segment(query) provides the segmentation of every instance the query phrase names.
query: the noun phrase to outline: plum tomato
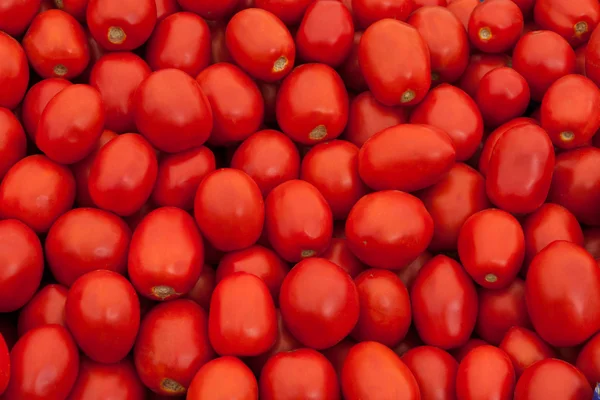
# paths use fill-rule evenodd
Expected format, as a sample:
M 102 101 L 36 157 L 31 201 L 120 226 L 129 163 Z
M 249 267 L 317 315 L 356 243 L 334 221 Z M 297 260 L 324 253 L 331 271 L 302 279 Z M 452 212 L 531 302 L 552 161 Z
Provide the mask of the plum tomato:
M 70 400 L 100 400 L 106 397 L 110 397 L 115 399 L 142 400 L 146 398 L 145 388 L 138 377 L 132 362 L 127 359 L 121 361 L 121 362 L 108 365 L 94 362 L 86 358 L 81 358 L 80 367 L 77 379 L 68 398 Z
M 202 366 L 195 375 L 189 387 L 186 400 L 218 400 L 225 399 L 248 400 L 258 400 L 258 384 L 251 370 L 240 359 L 229 356 L 225 356 L 210 361 Z
M 596 260 L 600 259 L 600 228 L 588 228 L 583 231 L 584 237 L 584 242 L 583 246 Z
M 59 9 L 73 16 L 77 20 L 82 23 L 84 23 L 86 18 L 86 14 L 87 6 L 89 0 L 53 0 L 52 3 Z
M 18 37 L 23 34 L 40 8 L 41 0 L 5 0 L 0 5 L 0 30 L 14 37 Z
M 368 88 L 359 64 L 358 54 L 360 41 L 363 34 L 361 31 L 357 32 L 355 31 L 353 42 L 348 58 L 344 62 L 338 69 L 338 71 L 345 84 L 349 89 L 359 93 L 368 90 Z
M 469 63 L 458 83 L 458 87 L 462 89 L 473 98 L 475 98 L 481 80 L 487 73 L 496 68 L 508 66 L 512 63 L 510 57 L 504 54 L 473 54 L 470 58 Z
M 0 220 L 0 263 L 3 267 L 0 271 L 0 312 L 12 312 L 24 306 L 32 297 L 39 287 L 44 267 L 44 260 L 40 240 L 32 230 L 21 222 L 11 219 Z
M 337 238 L 333 237 L 329 247 L 325 252 L 320 255 L 320 257 L 332 262 L 337 265 L 349 274 L 353 279 L 367 267 L 352 253 L 347 244 L 347 240 L 344 238 Z
M 456 377 L 458 365 L 456 361 L 450 354 L 443 350 L 432 346 L 419 346 L 408 351 L 400 358 L 412 372 L 419 386 L 421 397 L 423 399 L 456 399 Z
M 541 28 L 553 31 L 557 33 L 567 40 L 574 47 L 586 43 L 600 20 L 600 4 L 594 0 L 536 0 L 534 10 L 534 20 Z
M 254 133 L 241 143 L 235 151 L 231 161 L 231 168 L 242 170 L 252 178 L 260 188 L 262 194 L 265 198 L 274 188 L 283 183 L 290 180 L 298 179 L 300 171 L 300 156 L 297 148 L 290 138 L 278 131 L 267 129 Z
M 357 22 L 359 28 L 365 29 L 377 21 L 387 18 L 393 18 L 402 21 L 406 21 L 415 8 L 414 0 L 398 0 L 394 1 L 384 0 L 351 0 L 352 11 Z
M 94 65 L 90 74 L 90 85 L 94 87 L 100 92 L 106 116 L 105 128 L 120 133 L 136 131 L 133 113 L 133 103 L 134 95 L 141 82 L 149 76 L 151 71 L 147 63 L 141 57 L 129 52 L 115 52 L 102 56 Z
M 65 305 L 65 318 L 68 327 L 80 349 L 93 361 L 110 364 L 118 362 L 125 358 L 133 347 L 140 323 L 140 303 L 134 288 L 128 280 L 121 275 L 112 271 L 104 270 L 95 270 L 84 275 L 77 279 L 69 289 Z
M 260 91 L 256 83 L 245 73 L 235 65 L 227 63 L 217 63 L 203 70 L 196 79 L 202 91 L 209 101 L 213 116 L 213 128 L 208 142 L 214 145 L 229 145 L 244 140 L 259 129 L 264 117 L 264 102 Z
M 402 124 L 380 131 L 370 138 L 361 148 L 358 155 L 358 172 L 362 180 L 371 188 L 375 190 L 397 190 L 412 192 L 428 187 L 440 181 L 451 168 L 455 161 L 456 152 L 451 138 L 442 130 L 433 126 L 420 124 Z
M 232 17 L 227 26 L 225 36 L 226 46 L 235 62 L 253 78 L 269 82 L 279 81 L 291 71 L 294 65 L 296 52 L 294 40 L 288 29 L 280 19 L 270 12 L 259 8 L 249 8 L 239 12 Z M 258 25 L 262 29 L 255 29 Z
M 454 82 L 460 78 L 469 63 L 469 40 L 464 28 L 454 14 L 444 7 L 434 6 L 421 8 L 411 14 L 407 22 L 416 28 L 427 44 L 431 58 L 431 66 L 432 84 L 443 82 Z
M 286 24 L 292 26 L 297 25 L 301 20 L 307 8 L 313 0 L 254 0 L 255 7 L 263 9 L 274 14 Z
M 576 366 L 586 377 L 591 386 L 594 387 L 599 380 L 600 382 L 600 334 L 596 334 L 581 350 L 576 361 Z
M 539 361 L 550 358 L 555 358 L 556 354 L 537 334 L 530 330 L 519 326 L 512 326 L 506 333 L 499 346 L 499 348 L 507 353 L 513 364 L 517 378 L 519 378 L 528 367 Z
M 205 177 L 216 169 L 216 161 L 213 152 L 207 147 L 201 146 L 193 149 L 174 154 L 163 154 L 159 161 L 157 177 L 151 198 L 153 202 L 159 206 L 172 206 L 187 210 L 193 209 L 195 194 L 200 183 Z
M 415 280 L 418 274 L 421 269 L 432 257 L 431 253 L 424 251 L 412 262 L 406 267 L 396 272 L 398 276 L 404 284 L 409 291 L 411 290 Z
M 151 146 L 140 134 L 122 134 L 110 141 L 99 150 L 92 164 L 88 181 L 88 186 L 91 198 L 97 207 L 116 213 L 121 216 L 129 216 L 136 212 L 149 198 L 156 180 L 158 167 L 155 150 Z
M 27 225 L 37 233 L 46 233 L 58 217 L 72 208 L 75 196 L 75 181 L 71 172 L 67 167 L 57 164 L 46 157 L 41 155 L 33 155 L 24 158 L 11 167 L 0 184 L 0 219 L 14 218 L 19 220 Z
M 359 45 L 359 64 L 365 79 L 370 90 L 376 99 L 385 105 L 390 106 L 404 105 L 409 106 L 417 104 L 426 96 L 431 84 L 431 70 L 430 53 L 426 41 L 422 38 L 417 29 L 410 25 L 393 19 L 383 19 L 371 25 L 364 33 Z M 405 56 L 410 53 L 410 57 Z
M 421 399 L 418 383 L 410 369 L 391 349 L 377 342 L 362 342 L 351 348 L 344 363 L 341 375 L 341 385 L 345 400 L 370 400 L 391 399 L 395 398 L 409 400 L 417 400 Z
M 136 370 L 141 381 L 155 393 L 167 396 L 177 396 L 184 395 L 198 370 L 214 357 L 214 352 L 209 343 L 206 312 L 198 305 L 190 300 L 180 299 L 163 303 L 153 307 L 143 318 L 140 327 L 133 354 Z
M 517 42 L 521 35 L 524 25 L 524 20 L 522 12 L 516 4 L 510 0 L 488 0 L 475 7 L 470 17 L 468 28 L 468 34 L 472 44 L 481 51 L 488 53 L 502 53 L 512 48 Z
M 194 78 L 209 65 L 211 53 L 210 31 L 206 22 L 198 15 L 188 12 L 178 12 L 167 17 L 157 24 L 146 46 L 146 60 L 153 70 L 172 68 L 180 69 Z
M 484 345 L 471 350 L 459 364 L 457 372 L 456 387 L 457 398 L 464 400 L 493 399 L 504 400 L 512 400 L 515 384 L 515 373 L 510 357 L 503 351 L 494 346 Z
M 43 78 L 59 77 L 69 79 L 77 77 L 85 70 L 90 60 L 90 52 L 88 42 L 83 28 L 71 15 L 59 10 L 50 10 L 36 15 L 22 41 L 24 50 L 34 70 Z
M 468 30 L 468 24 L 472 13 L 474 9 L 480 2 L 477 0 L 451 0 L 446 8 L 456 16 L 463 26 L 465 30 Z
M 305 399 L 310 398 L 317 399 L 340 400 L 340 390 L 336 372 L 331 364 L 323 354 L 311 349 L 299 349 L 277 354 L 269 359 L 262 370 L 259 383 L 261 400 L 292 400 L 300 398 Z
M 481 339 L 475 338 L 470 338 L 464 345 L 457 348 L 451 352 L 451 353 L 459 363 L 463 360 L 470 351 L 480 346 L 488 345 L 488 343 Z
M 5 340 L 0 333 L 0 395 L 2 395 L 6 389 L 8 385 L 10 378 L 10 354 Z
M 419 272 L 411 290 L 411 297 L 413 322 L 420 337 L 426 344 L 446 349 L 459 348 L 467 342 L 475 326 L 478 309 L 477 294 L 474 284 L 461 265 L 449 257 L 442 255 L 438 255 L 430 260 Z
M 38 291 L 24 307 L 19 311 L 18 324 L 18 330 L 19 336 L 23 336 L 27 332 L 35 328 L 46 325 L 55 324 L 66 326 L 64 309 L 68 291 L 68 288 L 59 284 L 49 284 Z
M 214 269 L 208 265 L 203 265 L 200 276 L 192 289 L 187 293 L 186 297 L 194 301 L 206 310 L 208 310 L 210 305 L 210 300 L 216 284 L 216 274 Z
M 541 206 L 547 198 L 552 180 L 555 157 L 553 146 L 545 130 L 534 124 L 526 123 L 510 128 L 500 136 L 494 146 L 490 158 L 486 178 L 486 191 L 489 198 L 497 207 L 514 214 L 524 214 L 533 212 Z
M 514 396 L 514 400 L 546 399 L 553 398 L 564 400 L 579 400 L 588 399 L 593 396 L 592 389 L 585 377 L 578 369 L 566 362 L 552 358 L 542 360 L 537 362 L 526 369 L 519 379 L 515 388 Z
M 295 266 L 284 279 L 279 299 L 283 320 L 292 335 L 305 346 L 320 350 L 328 348 L 338 343 L 350 333 L 357 323 L 359 316 L 359 297 L 357 289 L 351 277 L 343 270 L 332 262 L 319 258 L 311 258 L 302 261 Z M 308 291 L 312 296 L 302 296 Z
M 0 107 L 0 181 L 13 165 L 25 157 L 27 148 L 27 142 L 24 130 L 21 124 L 15 115 L 8 109 Z
M 530 98 L 530 91 L 527 82 L 523 76 L 513 69 L 508 67 L 500 67 L 488 72 L 481 80 L 475 98 L 478 107 L 481 112 L 484 122 L 487 127 L 494 128 L 513 119 L 522 115 L 526 110 L 529 104 Z
M 352 209 L 346 221 L 345 230 L 349 248 L 360 260 L 371 267 L 399 270 L 405 267 L 415 259 L 428 247 L 433 235 L 433 221 L 422 202 L 417 198 L 409 194 L 398 191 L 382 191 L 366 195 L 360 199 Z
M 155 0 L 156 4 L 157 12 L 157 23 L 161 21 L 171 15 L 182 10 L 177 0 Z
M 169 300 L 182 296 L 193 288 L 199 277 L 203 266 L 204 256 L 204 249 L 201 235 L 193 219 L 186 211 L 173 207 L 163 207 L 155 210 L 146 215 L 135 230 L 131 240 L 128 257 L 128 274 L 132 283 L 140 294 L 153 300 Z
M 231 15 L 241 0 L 203 0 L 199 2 L 194 0 L 176 0 L 184 10 L 192 12 L 199 15 L 203 18 L 209 20 L 218 20 Z
M 4 88 L 0 93 L 0 107 L 5 107 L 11 109 L 16 108 L 25 95 L 29 82 L 29 68 L 26 53 L 19 43 L 9 35 L 2 32 L 0 27 L 0 85 Z M 0 7 L 0 15 L 3 13 Z
M 592 34 L 587 45 L 581 46 L 578 50 L 584 47 L 584 64 L 585 62 L 584 75 L 593 81 L 598 85 L 600 82 L 600 29 L 595 29 Z
M 21 120 L 28 136 L 35 141 L 35 136 L 40 119 L 42 113 L 51 99 L 65 88 L 72 85 L 70 81 L 60 78 L 50 78 L 42 80 L 31 87 L 25 96 L 21 108 Z

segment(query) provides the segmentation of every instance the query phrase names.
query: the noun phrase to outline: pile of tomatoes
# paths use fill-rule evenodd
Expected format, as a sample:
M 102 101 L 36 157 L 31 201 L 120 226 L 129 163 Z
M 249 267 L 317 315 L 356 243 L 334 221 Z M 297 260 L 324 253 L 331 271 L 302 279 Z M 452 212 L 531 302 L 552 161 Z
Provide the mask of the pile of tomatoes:
M 0 0 L 0 400 L 128 400 L 182 398 L 201 400 L 591 400 L 600 375 L 600 132 L 600 2 L 594 0 L 77 0 Z

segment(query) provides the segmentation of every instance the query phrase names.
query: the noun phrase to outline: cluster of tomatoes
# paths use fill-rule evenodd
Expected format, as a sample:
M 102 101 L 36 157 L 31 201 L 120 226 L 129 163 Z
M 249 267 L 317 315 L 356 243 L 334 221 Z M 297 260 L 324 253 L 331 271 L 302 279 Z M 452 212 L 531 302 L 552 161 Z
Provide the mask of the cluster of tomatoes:
M 128 400 L 182 398 L 201 400 L 590 400 L 600 376 L 600 213 L 600 45 L 600 2 L 594 0 L 126 0 L 0 0 L 0 400 Z

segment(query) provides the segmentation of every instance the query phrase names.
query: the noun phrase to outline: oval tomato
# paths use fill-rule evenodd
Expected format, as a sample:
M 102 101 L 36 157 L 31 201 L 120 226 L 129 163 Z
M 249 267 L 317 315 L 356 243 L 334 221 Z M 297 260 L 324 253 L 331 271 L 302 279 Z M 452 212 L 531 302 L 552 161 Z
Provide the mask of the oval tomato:
M 512 326 L 506 333 L 499 346 L 500 349 L 506 352 L 511 359 L 518 379 L 526 369 L 535 363 L 542 360 L 556 357 L 556 353 L 534 332 L 519 326 Z
M 21 101 L 27 91 L 29 80 L 29 72 L 28 61 L 26 53 L 19 43 L 10 36 L 2 32 L 0 27 L 0 85 L 4 88 L 0 94 L 0 107 L 5 107 L 13 110 Z M 4 11 L 0 9 L 0 16 Z
M 40 8 L 41 0 L 28 0 L 24 1 L 20 0 L 8 0 L 1 3 L 0 8 L 0 31 L 3 31 L 14 37 L 19 37 L 25 31 Z
M 402 356 L 402 360 L 414 375 L 420 390 L 421 398 L 435 400 L 452 399 L 456 399 L 456 377 L 458 364 L 454 358 L 444 350 L 431 346 L 419 346 L 408 351 Z
M 526 369 L 519 379 L 515 388 L 514 396 L 514 400 L 520 400 L 541 399 L 554 397 L 558 399 L 567 400 L 578 400 L 589 399 L 593 395 L 591 387 L 582 373 L 571 365 L 563 361 L 555 359 L 545 359 L 534 364 L 530 367 Z
M 385 18 L 393 18 L 402 21 L 406 21 L 410 14 L 415 8 L 414 0 L 401 0 L 397 1 L 377 0 L 351 0 L 351 7 L 356 20 L 359 27 L 365 29 L 374 23 Z
M 471 350 L 460 363 L 457 370 L 456 391 L 458 398 L 467 400 L 486 399 L 511 400 L 514 392 L 515 380 L 515 372 L 510 359 L 505 352 L 495 347 L 487 345 L 483 345 Z
M 25 157 L 26 153 L 27 142 L 24 130 L 16 116 L 8 109 L 0 107 L 0 182 L 10 168 L 20 160 Z
M 598 24 L 600 20 L 600 4 L 593 0 L 536 0 L 534 10 L 534 20 L 541 28 L 553 31 L 559 34 L 568 41 L 574 47 L 587 42 L 592 32 Z
M 255 6 L 268 11 L 274 14 L 286 24 L 293 26 L 300 22 L 307 8 L 312 0 L 254 0 Z
M 475 98 L 486 126 L 491 127 L 496 127 L 513 119 L 522 115 L 528 107 L 530 99 L 530 91 L 526 80 L 517 72 L 513 69 L 508 67 L 498 67 L 489 72 L 481 79 Z
M 23 336 L 27 332 L 35 328 L 46 325 L 57 324 L 66 327 L 64 308 L 67 296 L 68 290 L 65 286 L 58 284 L 49 284 L 39 290 L 21 310 L 19 313 L 18 324 L 18 330 L 19 336 Z
M 487 53 L 502 53 L 512 48 L 518 40 L 521 35 L 524 25 L 523 14 L 515 2 L 508 0 L 490 0 L 482 3 L 476 7 L 471 14 L 468 26 L 468 34 L 472 44 L 478 49 Z
M 100 400 L 105 396 L 111 396 L 115 399 L 140 400 L 145 399 L 145 389 L 138 377 L 131 361 L 126 359 L 118 363 L 108 365 L 94 362 L 84 358 L 81 361 L 78 377 L 68 398 L 70 400 Z
M 480 2 L 477 0 L 453 0 L 449 2 L 446 8 L 454 14 L 461 23 L 466 31 L 468 29 L 468 24 L 472 13 L 474 9 Z
M 73 84 L 69 81 L 61 78 L 49 78 L 41 81 L 32 86 L 26 94 L 21 107 L 21 120 L 28 135 L 35 141 L 35 136 L 41 115 L 44 110 L 51 99 L 64 89 Z
M 186 398 L 188 400 L 214 400 L 225 399 L 248 400 L 258 400 L 258 385 L 256 379 L 249 368 L 239 359 L 234 357 L 224 356 L 210 361 L 201 367 L 196 374 L 190 385 Z

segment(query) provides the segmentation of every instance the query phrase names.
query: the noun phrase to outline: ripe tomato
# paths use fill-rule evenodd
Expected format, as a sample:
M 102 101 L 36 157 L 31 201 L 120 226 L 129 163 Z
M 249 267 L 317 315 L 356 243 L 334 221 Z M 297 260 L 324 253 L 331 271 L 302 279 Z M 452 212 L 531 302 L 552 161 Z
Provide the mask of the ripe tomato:
M 26 332 L 44 325 L 57 324 L 62 326 L 66 326 L 64 309 L 68 291 L 68 288 L 59 284 L 49 284 L 38 291 L 24 307 L 19 311 L 18 324 L 18 330 L 19 336 L 23 336 Z
M 325 252 L 320 255 L 320 257 L 332 262 L 337 265 L 349 274 L 353 279 L 367 267 L 352 253 L 347 244 L 347 240 L 344 238 L 332 238 L 329 248 Z
M 27 142 L 24 130 L 16 116 L 8 109 L 0 107 L 0 182 L 9 169 L 20 160 L 25 157 L 26 153 Z
M 144 384 L 155 393 L 168 396 L 174 396 L 185 395 L 187 389 L 198 370 L 215 356 L 209 342 L 207 328 L 207 314 L 200 306 L 190 300 L 174 300 L 154 306 L 143 318 L 133 351 L 134 361 L 138 375 Z
M 461 23 L 466 31 L 468 29 L 468 24 L 472 13 L 475 7 L 479 4 L 479 0 L 454 0 L 450 1 L 446 8 L 454 14 Z
M 597 84 L 600 83 L 600 30 L 594 30 L 586 46 L 581 46 L 580 49 L 585 47 L 584 60 L 585 66 L 584 71 L 586 76 Z
M 327 349 L 321 351 L 333 366 L 335 370 L 339 380 L 341 384 L 341 374 L 343 367 L 345 361 L 350 350 L 356 343 L 350 339 L 346 338 L 340 342 L 336 345 Z
M 110 396 L 115 399 L 142 400 L 146 398 L 145 389 L 138 377 L 131 361 L 125 359 L 118 363 L 108 365 L 94 362 L 82 357 L 78 377 L 68 398 L 70 400 L 98 400 Z
M 458 86 L 473 98 L 475 98 L 481 80 L 487 73 L 496 68 L 510 66 L 511 60 L 506 54 L 473 54 L 470 58 L 469 63 L 458 83 Z
M 406 267 L 396 272 L 398 276 L 410 292 L 417 276 L 422 267 L 433 257 L 429 252 L 425 251 Z
M 515 380 L 515 372 L 509 357 L 505 352 L 495 347 L 487 345 L 483 345 L 471 350 L 460 363 L 457 370 L 456 391 L 458 399 L 470 400 L 485 399 L 511 400 L 514 392 Z
M 530 91 L 526 80 L 517 72 L 514 69 L 507 67 L 496 68 L 489 72 L 481 79 L 475 98 L 486 126 L 491 127 L 496 127 L 513 119 L 522 115 L 528 107 L 530 99 Z
M 25 31 L 40 8 L 41 0 L 8 0 L 1 3 L 0 8 L 0 30 L 14 37 L 19 37 Z
M 534 10 L 534 18 L 536 23 L 543 29 L 554 31 L 564 38 L 574 47 L 587 42 L 592 32 L 598 24 L 600 20 L 600 4 L 592 0 L 536 0 Z
M 238 4 L 239 0 L 204 0 L 200 2 L 192 0 L 176 0 L 184 10 L 192 12 L 199 15 L 203 18 L 209 20 L 218 20 L 228 16 L 232 13 Z
M 586 377 L 591 386 L 594 387 L 600 379 L 600 334 L 596 334 L 581 350 L 577 358 L 576 366 Z
M 345 84 L 348 88 L 357 92 L 362 92 L 368 90 L 368 88 L 361 69 L 359 63 L 358 55 L 359 51 L 359 44 L 363 34 L 363 32 L 357 32 L 355 31 L 352 48 L 348 57 L 338 69 L 339 72 Z
M 421 398 L 418 383 L 410 370 L 391 349 L 377 342 L 363 342 L 354 346 L 349 352 L 344 364 L 341 376 L 341 385 L 345 400 L 373 400 L 398 398 L 409 400 L 417 400 Z
M 72 174 L 69 169 L 52 161 L 43 155 L 33 155 L 25 158 L 14 164 L 6 174 L 0 185 L 0 218 L 5 219 L 13 218 L 22 221 L 37 233 L 46 233 L 58 217 L 73 207 L 75 193 L 75 182 Z
M 11 372 L 10 381 L 2 399 L 8 400 L 31 399 L 66 399 L 76 380 L 79 366 L 79 355 L 77 347 L 67 330 L 63 327 L 58 325 L 48 325 L 34 329 L 23 335 L 12 349 L 10 357 Z
M 359 317 L 359 298 L 356 286 L 349 275 L 338 266 L 326 260 L 319 258 L 311 258 L 302 261 L 293 268 L 285 278 L 282 286 L 279 300 L 283 319 L 291 334 L 305 346 L 320 350 L 335 345 L 348 335 L 355 326 Z M 299 295 L 308 292 L 312 293 L 310 297 Z
M 0 26 L 0 85 L 4 88 L 0 94 L 0 107 L 5 107 L 11 109 L 16 108 L 26 94 L 29 81 L 29 72 L 28 61 L 25 51 L 17 41 L 10 36 L 1 31 Z M 0 9 L 0 16 L 4 10 Z
M 197 80 L 202 91 L 206 96 L 210 104 L 214 121 L 209 143 L 216 145 L 228 145 L 244 140 L 259 129 L 264 117 L 264 103 L 260 90 L 254 81 L 239 68 L 232 64 L 224 63 L 218 63 L 207 68 L 198 75 Z
M 182 10 L 177 0 L 155 0 L 156 4 L 157 12 L 157 23 L 161 21 L 171 15 Z
M 72 85 L 70 81 L 60 78 L 49 78 L 41 81 L 32 86 L 26 94 L 21 107 L 21 120 L 26 132 L 31 139 L 35 140 L 35 136 L 41 115 L 44 110 L 51 99 L 65 88 Z
M 514 394 L 514 400 L 544 399 L 553 398 L 567 400 L 578 400 L 589 399 L 593 395 L 591 387 L 582 373 L 573 366 L 563 361 L 555 359 L 545 359 L 534 364 L 525 370 L 517 383 Z
M 255 0 L 254 2 L 256 7 L 266 10 L 274 14 L 286 24 L 292 26 L 297 25 L 301 20 L 307 8 L 312 1 L 313 0 Z
M 186 297 L 194 301 L 206 310 L 208 310 L 210 305 L 210 300 L 216 284 L 216 276 L 215 271 L 210 265 L 203 265 L 200 276 L 192 289 L 187 293 Z
M 71 15 L 59 10 L 49 10 L 35 16 L 23 40 L 23 47 L 32 67 L 42 78 L 59 77 L 70 79 L 79 76 L 86 68 L 90 60 L 90 50 L 83 28 Z
M 489 344 L 483 340 L 475 338 L 471 338 L 462 346 L 456 349 L 451 352 L 459 364 L 463 360 L 470 351 L 480 346 L 487 345 Z
M 10 353 L 4 338 L 0 333 L 0 395 L 2 395 L 6 389 L 8 385 L 10 378 Z
M 506 352 L 511 359 L 517 378 L 518 379 L 527 368 L 538 361 L 550 358 L 555 358 L 556 354 L 537 334 L 530 330 L 519 326 L 512 326 L 506 333 L 499 346 L 500 349 Z
M 358 25 L 361 29 L 366 29 L 372 24 L 380 20 L 387 18 L 393 18 L 402 21 L 406 21 L 411 13 L 415 8 L 414 0 L 401 0 L 397 1 L 379 0 L 351 0 L 352 10 Z
M 477 315 L 477 293 L 473 283 L 460 264 L 446 256 L 438 255 L 424 265 L 417 276 L 411 291 L 411 295 L 413 322 L 420 337 L 426 344 L 446 349 L 456 348 L 466 343 L 470 336 L 475 326 Z
M 71 15 L 80 22 L 85 22 L 88 0 L 54 0 L 53 3 L 57 8 Z
M 456 361 L 450 354 L 443 350 L 432 346 L 419 346 L 408 351 L 402 356 L 402 360 L 413 374 L 419 386 L 421 398 L 426 399 L 456 399 L 456 376 L 458 365 Z
M 195 375 L 189 387 L 186 400 L 216 400 L 225 399 L 248 400 L 258 400 L 258 385 L 256 379 L 249 368 L 239 359 L 234 357 L 224 356 L 210 361 L 202 366 Z
M 88 186 L 91 198 L 98 207 L 115 213 L 122 216 L 128 216 L 140 209 L 150 196 L 157 176 L 157 163 L 155 151 L 143 137 L 137 134 L 123 134 L 115 138 L 100 148 L 92 164 L 88 181 Z
M 472 44 L 478 49 L 487 53 L 502 53 L 512 48 L 518 40 L 524 27 L 524 21 L 522 12 L 514 2 L 509 0 L 493 0 L 479 4 L 473 11 L 470 18 L 468 28 L 468 33 Z

